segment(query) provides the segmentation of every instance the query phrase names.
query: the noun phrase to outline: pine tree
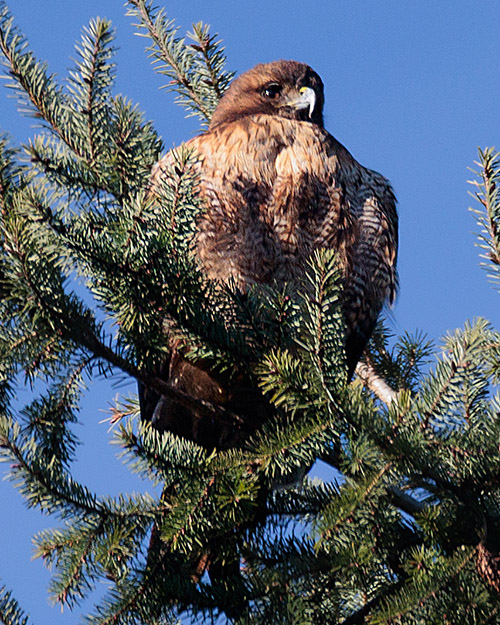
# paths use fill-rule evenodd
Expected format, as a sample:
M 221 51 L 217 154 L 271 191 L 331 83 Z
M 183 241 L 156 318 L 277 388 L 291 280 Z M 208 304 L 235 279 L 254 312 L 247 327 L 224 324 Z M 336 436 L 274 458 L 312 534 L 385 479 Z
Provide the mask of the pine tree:
M 14 147 L 5 134 L 0 138 L 0 454 L 27 504 L 59 517 L 60 527 L 37 535 L 37 555 L 56 570 L 50 591 L 54 601 L 73 609 L 101 579 L 111 580 L 114 587 L 85 622 L 91 624 L 175 623 L 218 618 L 242 625 L 265 623 L 480 624 L 500 622 L 500 401 L 495 391 L 500 375 L 500 333 L 481 318 L 447 336 L 433 367 L 434 346 L 421 335 L 393 338 L 381 324 L 353 383 L 346 381 L 339 279 L 334 253 L 314 254 L 301 291 L 292 294 L 258 286 L 243 297 L 232 285 L 215 288 L 199 270 L 188 245 L 200 207 L 189 153 L 180 151 L 158 202 L 146 196 L 149 173 L 163 146 L 153 127 L 129 100 L 114 94 L 113 31 L 108 20 L 92 20 L 77 46 L 77 61 L 63 87 L 29 49 L 4 3 L 0 1 L 0 48 L 22 112 L 36 118 L 41 130 L 26 146 Z M 241 425 L 239 415 L 179 393 L 157 375 L 168 349 L 167 333 L 181 342 L 190 360 L 205 359 L 222 372 L 243 371 L 268 397 L 273 413 L 251 436 L 226 449 L 213 449 L 140 421 L 139 399 L 129 396 L 115 407 L 116 438 L 132 471 L 162 487 L 162 496 L 99 497 L 71 476 L 77 441 L 74 429 L 85 380 L 125 374 L 157 393 L 198 408 L 236 432 Z M 147 40 L 149 55 L 182 106 L 206 124 L 231 79 L 219 39 L 198 23 L 187 39 L 179 37 L 177 26 L 147 0 L 128 0 L 128 11 Z M 500 156 L 492 150 L 480 151 L 474 190 L 481 206 L 476 210 L 485 262 L 494 281 L 500 279 Z M 0 622 L 21 625 L 29 621 L 9 591 L 0 589 Z M 318 458 L 330 465 L 336 478 L 327 483 L 295 476 L 306 472 Z M 16 394 L 27 385 L 31 401 L 20 407 Z

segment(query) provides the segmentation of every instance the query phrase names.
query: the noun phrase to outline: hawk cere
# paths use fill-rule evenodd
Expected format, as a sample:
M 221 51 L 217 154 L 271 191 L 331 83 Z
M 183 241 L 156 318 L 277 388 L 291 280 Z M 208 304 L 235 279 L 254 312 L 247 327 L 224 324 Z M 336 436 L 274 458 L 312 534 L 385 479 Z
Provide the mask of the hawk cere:
M 251 283 L 294 282 L 305 271 L 308 257 L 316 248 L 333 248 L 337 251 L 344 282 L 343 307 L 346 324 L 346 357 L 351 376 L 385 302 L 392 302 L 396 293 L 397 219 L 394 194 L 389 182 L 381 175 L 360 165 L 342 145 L 325 130 L 323 123 L 323 81 L 308 65 L 292 61 L 278 61 L 259 65 L 235 79 L 218 104 L 207 132 L 187 141 L 186 147 L 193 150 L 200 194 L 205 208 L 198 220 L 195 248 L 201 266 L 209 278 L 225 281 L 231 279 L 243 290 Z M 172 385 L 201 399 L 212 401 L 219 395 L 228 395 L 211 374 L 187 362 L 173 350 L 168 379 Z M 171 152 L 154 166 L 151 185 L 154 191 L 174 160 Z M 179 407 L 163 405 L 161 413 L 180 411 Z

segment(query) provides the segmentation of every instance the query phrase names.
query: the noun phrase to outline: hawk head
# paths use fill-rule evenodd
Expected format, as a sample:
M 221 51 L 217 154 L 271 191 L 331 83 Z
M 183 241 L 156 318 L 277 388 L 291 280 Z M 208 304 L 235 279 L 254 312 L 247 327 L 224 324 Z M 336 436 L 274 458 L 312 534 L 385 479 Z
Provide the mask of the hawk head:
M 210 129 L 225 123 L 231 122 L 246 116 L 258 114 L 278 115 L 285 118 L 311 122 L 323 126 L 323 107 L 324 101 L 323 84 L 319 75 L 307 65 L 298 62 L 281 60 L 265 64 L 259 64 L 236 79 L 233 82 L 219 102 L 211 121 Z

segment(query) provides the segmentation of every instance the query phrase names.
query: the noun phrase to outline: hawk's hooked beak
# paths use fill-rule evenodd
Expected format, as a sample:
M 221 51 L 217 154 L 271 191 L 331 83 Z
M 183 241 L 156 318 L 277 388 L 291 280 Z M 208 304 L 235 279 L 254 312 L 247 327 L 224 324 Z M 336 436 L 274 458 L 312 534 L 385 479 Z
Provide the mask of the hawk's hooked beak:
M 316 103 L 316 95 L 313 89 L 309 87 L 301 87 L 299 91 L 299 97 L 286 103 L 286 105 L 298 110 L 309 108 L 308 114 L 310 118 L 312 114 Z

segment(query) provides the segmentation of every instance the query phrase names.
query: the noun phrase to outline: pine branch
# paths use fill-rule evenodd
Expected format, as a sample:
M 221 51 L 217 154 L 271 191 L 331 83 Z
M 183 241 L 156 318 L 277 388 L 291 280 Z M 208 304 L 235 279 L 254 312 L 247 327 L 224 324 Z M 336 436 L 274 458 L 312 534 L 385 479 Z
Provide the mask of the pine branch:
M 42 558 L 47 566 L 56 564 L 58 571 L 52 582 L 50 590 L 55 600 L 59 603 L 73 606 L 93 589 L 95 581 L 104 576 L 111 577 L 117 582 L 128 574 L 131 563 L 137 560 L 138 554 L 142 551 L 144 541 L 155 519 L 161 518 L 165 508 L 164 504 L 154 502 L 151 497 L 143 495 L 130 498 L 119 497 L 116 501 L 105 497 L 102 502 L 101 514 L 84 517 L 75 522 L 67 522 L 64 530 L 45 530 L 34 538 L 37 548 L 35 555 Z
M 80 344 L 87 349 L 96 357 L 130 375 L 150 389 L 162 396 L 172 399 L 177 403 L 201 414 L 232 425 L 237 427 L 243 422 L 239 416 L 217 405 L 204 400 L 197 399 L 184 392 L 172 387 L 162 379 L 149 373 L 136 368 L 126 359 L 109 347 L 101 340 L 88 323 L 88 319 L 80 314 L 74 309 L 70 315 L 60 315 L 59 320 L 65 336 L 72 339 L 77 338 Z
M 92 552 L 95 542 L 104 529 L 104 520 L 101 518 L 93 532 L 88 532 L 86 539 L 82 541 L 80 536 L 75 537 L 73 531 L 73 540 L 70 544 L 72 559 L 64 558 L 64 568 L 60 568 L 58 574 L 52 579 L 49 591 L 55 601 L 62 605 L 73 607 L 93 589 L 95 580 L 98 576 L 98 572 L 92 561 Z M 55 549 L 61 549 L 60 543 Z M 47 559 L 47 549 L 44 554 Z M 58 560 L 63 560 L 60 555 Z
M 357 510 L 363 507 L 366 501 L 373 497 L 378 499 L 387 475 L 392 469 L 392 463 L 387 463 L 376 473 L 357 483 L 346 483 L 342 488 L 338 498 L 333 498 L 327 505 L 316 523 L 316 530 L 321 536 L 319 543 L 320 545 L 326 536 L 333 535 L 341 530 L 342 526 L 352 518 Z
M 0 134 L 0 211 L 3 216 L 7 210 L 19 182 L 20 168 L 16 158 L 19 154 L 19 150 L 11 146 L 9 138 L 6 134 Z M 2 288 L 0 284 L 0 294 Z
M 156 566 L 144 574 L 136 573 L 119 582 L 115 588 L 96 609 L 96 614 L 86 616 L 84 622 L 88 625 L 124 625 L 144 623 L 149 624 L 160 623 L 167 625 L 178 625 L 179 622 L 169 601 L 164 601 L 164 595 L 155 578 L 164 579 L 160 576 L 162 563 L 158 562 Z M 184 598 L 186 593 L 178 592 L 178 599 Z M 172 573 L 171 585 L 175 585 L 174 571 Z
M 114 79 L 114 65 L 109 62 L 115 53 L 112 44 L 115 35 L 108 20 L 97 19 L 90 22 L 89 27 L 84 29 L 80 46 L 76 48 L 79 56 L 76 69 L 71 76 L 70 91 L 74 98 L 76 116 L 81 115 L 83 123 L 82 133 L 85 138 L 87 158 L 90 167 L 95 167 L 96 163 L 102 156 L 102 151 L 109 152 L 109 145 L 105 144 L 109 131 L 109 110 L 108 103 L 111 98 L 110 92 Z
M 201 70 L 202 64 L 200 68 L 202 76 L 206 73 L 205 83 L 213 88 L 215 95 L 214 102 L 211 103 L 214 109 L 227 88 L 232 78 L 233 74 L 222 71 L 225 63 L 225 58 L 222 53 L 223 49 L 218 49 L 221 42 L 216 40 L 216 35 L 210 36 L 208 26 L 200 22 L 193 25 L 193 33 L 188 34 L 196 43 L 191 46 L 201 54 L 206 71 Z
M 52 384 L 46 395 L 34 400 L 21 411 L 22 418 L 27 423 L 22 432 L 33 435 L 49 463 L 57 463 L 66 468 L 73 457 L 77 444 L 77 438 L 69 431 L 68 424 L 76 422 L 76 412 L 82 387 L 82 371 L 90 365 L 90 359 L 86 358 L 74 363 L 72 367 L 68 367 L 68 371 Z
M 40 455 L 37 444 L 33 437 L 25 438 L 21 436 L 20 426 L 5 416 L 0 416 L 0 451 L 3 459 L 12 462 L 11 479 L 15 481 L 26 498 L 30 506 L 42 506 L 46 511 L 65 510 L 77 516 L 84 514 L 99 514 L 99 507 L 95 497 L 85 488 L 75 482 L 57 467 L 48 465 L 44 456 Z
M 444 557 L 435 550 L 430 549 L 429 553 L 437 560 L 436 565 L 429 569 L 426 559 L 428 555 L 423 548 L 414 552 L 414 560 L 412 564 L 417 567 L 411 573 L 405 584 L 394 597 L 389 598 L 385 606 L 371 615 L 372 622 L 377 625 L 381 625 L 391 619 L 396 621 L 401 620 L 404 616 L 425 606 L 427 601 L 433 601 L 439 593 L 444 591 L 458 576 L 476 554 L 476 548 L 468 548 L 464 546 L 448 558 Z
M 178 93 L 177 102 L 189 110 L 189 115 L 197 115 L 207 126 L 219 99 L 227 87 L 234 74 L 224 71 L 225 57 L 216 36 L 211 37 L 206 26 L 200 23 L 194 25 L 194 34 L 189 36 L 196 42 L 192 45 L 187 44 L 184 39 L 177 37 L 178 29 L 173 20 L 168 20 L 163 9 L 159 10 L 154 6 L 152 0 L 128 0 L 127 4 L 131 6 L 127 14 L 139 19 L 138 35 L 150 37 L 152 43 L 146 48 L 158 72 L 170 79 L 165 88 Z
M 303 303 L 300 338 L 295 339 L 298 345 L 304 349 L 304 357 L 310 360 L 311 370 L 318 378 L 318 387 L 324 389 L 326 401 L 330 401 L 338 388 L 344 385 L 346 381 L 345 372 L 346 368 L 343 342 L 344 326 L 340 303 L 341 279 L 334 251 L 322 249 L 314 252 L 309 262 L 309 270 L 303 283 L 304 292 L 301 296 Z
M 395 583 L 383 591 L 370 601 L 368 602 L 361 608 L 342 621 L 339 625 L 365 625 L 367 622 L 366 618 L 385 600 L 402 587 L 403 583 L 402 580 Z
M 94 322 L 92 313 L 80 302 L 73 296 L 66 295 L 59 286 L 58 291 L 58 306 L 55 305 L 54 292 L 49 294 L 35 277 L 34 272 L 38 272 L 38 267 L 33 267 L 25 251 L 13 240 L 12 252 L 16 255 L 31 295 L 34 296 L 39 313 L 43 313 L 48 324 L 58 326 L 58 331 L 64 339 L 71 341 L 90 351 L 91 354 L 130 375 L 162 396 L 171 398 L 181 405 L 198 411 L 203 414 L 236 426 L 241 425 L 241 419 L 223 408 L 205 401 L 196 399 L 187 394 L 172 387 L 158 377 L 138 369 L 126 359 L 106 344 L 99 336 L 99 331 Z
M 132 470 L 147 479 L 153 479 L 157 482 L 166 485 L 173 484 L 187 476 L 193 481 L 211 470 L 207 465 L 211 459 L 205 449 L 193 442 L 168 432 L 160 433 L 147 422 L 141 422 L 136 432 L 134 428 L 134 419 L 130 419 L 125 425 L 121 425 L 114 441 L 123 450 L 121 454 L 130 465 Z
M 140 31 L 145 29 L 153 42 L 147 49 L 160 73 L 171 79 L 171 86 L 166 87 L 179 91 L 183 99 L 192 102 L 193 110 L 208 122 L 211 116 L 210 112 L 191 83 L 189 67 L 192 61 L 193 54 L 184 43 L 184 39 L 177 38 L 178 27 L 174 27 L 174 21 L 166 19 L 164 10 L 156 10 L 151 1 L 143 0 L 128 0 L 128 4 L 135 8 L 130 9 L 128 14 L 140 18 L 138 25 L 140 36 L 146 36 Z
M 80 157 L 84 156 L 80 146 L 71 132 L 68 122 L 68 102 L 62 90 L 56 83 L 53 75 L 48 75 L 46 71 L 46 64 L 37 62 L 32 52 L 27 50 L 28 46 L 27 40 L 22 36 L 14 25 L 14 21 L 6 6 L 3 2 L 0 6 L 0 50 L 3 54 L 6 65 L 12 80 L 6 85 L 13 89 L 18 96 L 21 104 L 20 111 L 43 121 L 49 129 L 58 136 Z
M 490 272 L 488 276 L 495 283 L 500 282 L 500 198 L 499 194 L 500 170 L 500 153 L 495 152 L 493 148 L 487 148 L 483 151 L 479 149 L 479 161 L 475 163 L 481 168 L 479 172 L 473 171 L 480 179 L 467 181 L 477 189 L 472 195 L 482 206 L 481 210 L 470 208 L 471 212 L 475 215 L 477 223 L 481 230 L 478 237 L 480 241 L 476 244 L 485 252 L 480 256 L 485 259 L 487 263 L 480 263 Z
M 426 506 L 424 504 L 408 494 L 398 487 L 393 485 L 388 485 L 387 490 L 390 495 L 394 505 L 409 515 L 414 516 L 425 510 Z M 340 454 L 331 449 L 324 453 L 320 457 L 321 460 L 338 471 L 341 464 Z
M 13 597 L 11 593 L 3 585 L 0 589 L 0 622 L 3 625 L 27 625 L 29 621 L 28 616 L 25 616 L 18 603 Z

